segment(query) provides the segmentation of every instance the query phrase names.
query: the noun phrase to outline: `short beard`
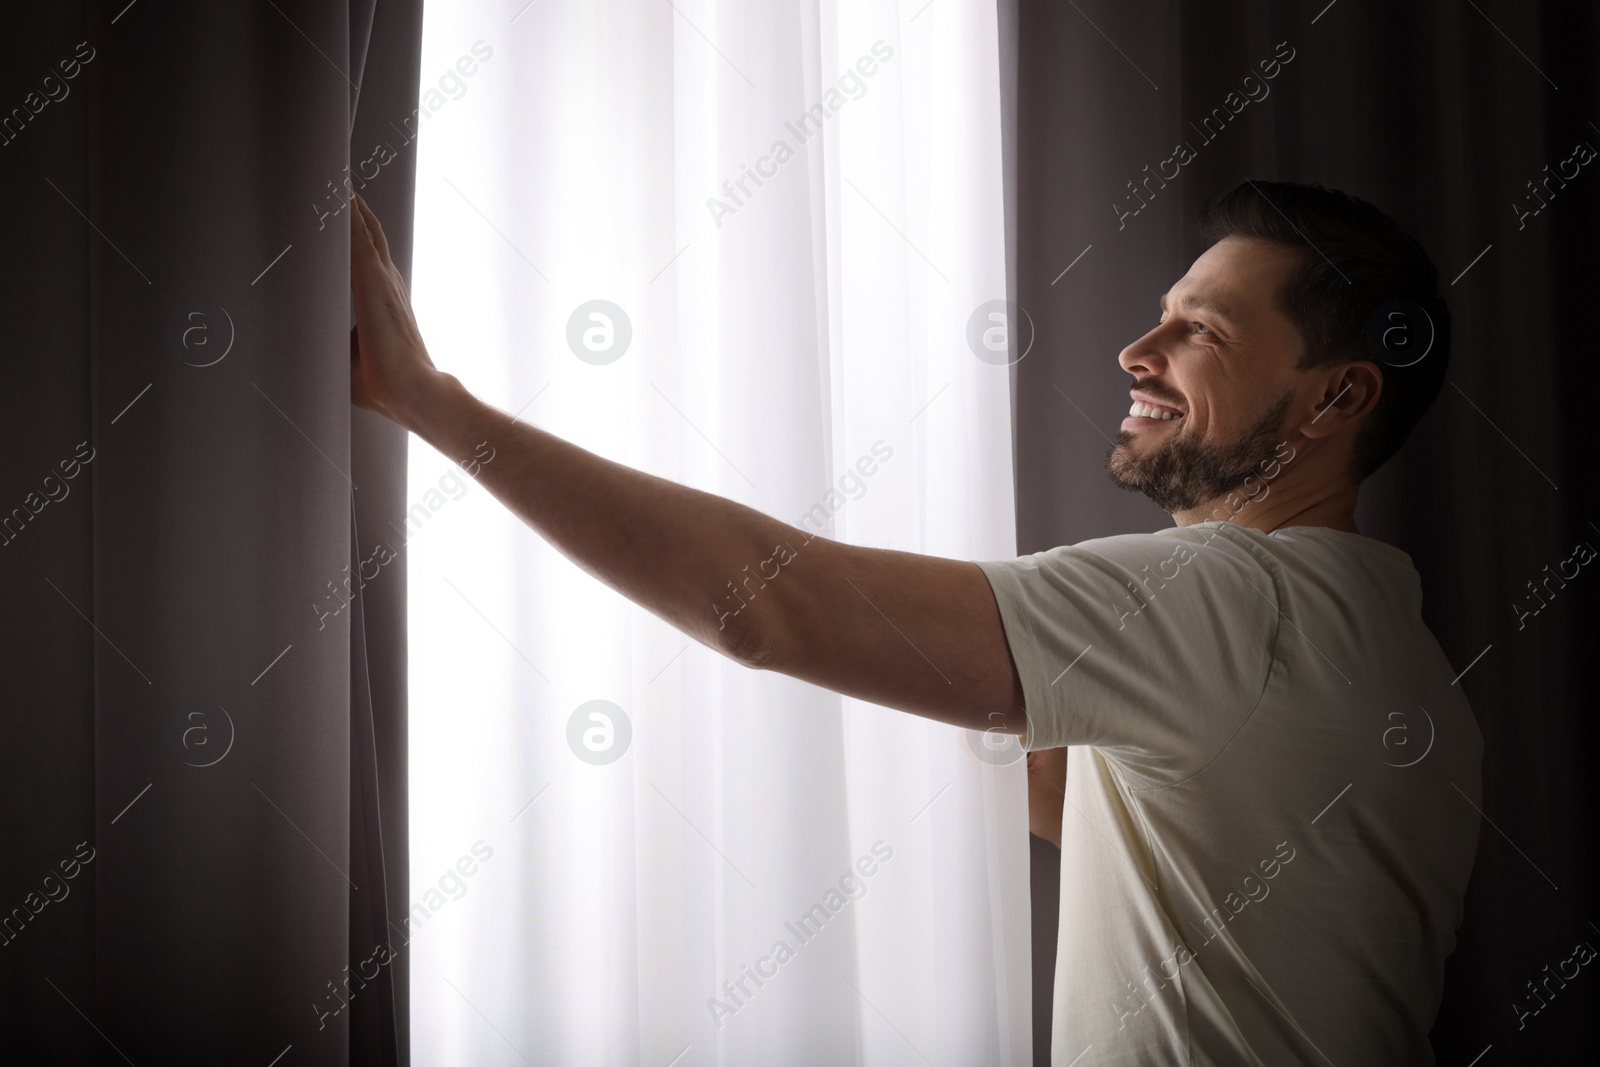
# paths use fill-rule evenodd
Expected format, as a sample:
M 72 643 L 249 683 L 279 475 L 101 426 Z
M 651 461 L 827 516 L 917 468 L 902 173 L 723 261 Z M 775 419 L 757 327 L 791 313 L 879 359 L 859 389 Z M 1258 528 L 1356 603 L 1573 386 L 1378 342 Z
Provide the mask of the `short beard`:
M 1270 458 L 1281 441 L 1281 428 L 1293 398 L 1289 392 L 1242 438 L 1224 446 L 1188 439 L 1178 427 L 1172 437 L 1144 459 L 1135 459 L 1126 451 L 1134 436 L 1131 431 L 1121 430 L 1106 459 L 1106 469 L 1111 479 L 1119 488 L 1144 494 L 1168 514 L 1191 510 L 1203 503 L 1240 489 L 1264 458 Z

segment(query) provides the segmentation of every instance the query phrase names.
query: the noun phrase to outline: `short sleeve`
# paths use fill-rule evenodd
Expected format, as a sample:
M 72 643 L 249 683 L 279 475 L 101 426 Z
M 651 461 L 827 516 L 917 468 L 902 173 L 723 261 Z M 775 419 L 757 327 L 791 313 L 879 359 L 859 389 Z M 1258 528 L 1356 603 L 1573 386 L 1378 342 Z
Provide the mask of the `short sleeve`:
M 1025 695 L 1028 729 L 1023 746 L 1030 751 L 1075 745 L 1092 745 L 1127 767 L 1156 779 L 1177 780 L 1204 766 L 1234 735 L 1260 700 L 1274 663 L 1280 616 L 1279 594 L 1270 565 L 1242 536 L 1223 532 L 1224 523 L 1206 523 L 1152 534 L 1132 534 L 1092 540 L 1010 560 L 978 562 L 991 584 Z

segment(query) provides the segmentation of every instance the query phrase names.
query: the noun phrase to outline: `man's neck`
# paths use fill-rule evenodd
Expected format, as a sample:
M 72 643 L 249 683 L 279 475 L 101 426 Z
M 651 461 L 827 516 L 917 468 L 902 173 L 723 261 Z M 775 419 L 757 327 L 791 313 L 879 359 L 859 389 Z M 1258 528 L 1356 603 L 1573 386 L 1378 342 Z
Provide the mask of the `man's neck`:
M 1327 481 L 1309 467 L 1298 472 L 1284 471 L 1280 478 L 1271 482 L 1260 481 L 1253 500 L 1243 491 L 1225 494 L 1191 509 L 1171 513 L 1175 524 L 1182 527 L 1202 522 L 1220 520 L 1268 533 L 1281 528 L 1296 526 L 1319 526 L 1359 534 L 1354 518 L 1359 486 L 1347 480 Z

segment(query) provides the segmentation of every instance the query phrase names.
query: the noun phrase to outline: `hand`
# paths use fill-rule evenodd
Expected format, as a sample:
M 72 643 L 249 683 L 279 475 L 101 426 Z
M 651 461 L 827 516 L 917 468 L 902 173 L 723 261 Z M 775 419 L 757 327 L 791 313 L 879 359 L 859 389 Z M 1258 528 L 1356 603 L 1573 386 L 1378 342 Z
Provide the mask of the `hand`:
M 1030 832 L 1060 848 L 1061 844 L 1068 752 L 1066 748 L 1033 751 L 1027 755 L 1027 774 Z
M 409 407 L 417 403 L 430 383 L 444 377 L 432 363 L 418 329 L 401 273 L 391 259 L 387 242 L 377 218 L 359 195 L 354 196 L 351 211 L 351 278 L 357 324 L 351 333 L 351 400 L 357 406 L 375 411 L 404 426 Z

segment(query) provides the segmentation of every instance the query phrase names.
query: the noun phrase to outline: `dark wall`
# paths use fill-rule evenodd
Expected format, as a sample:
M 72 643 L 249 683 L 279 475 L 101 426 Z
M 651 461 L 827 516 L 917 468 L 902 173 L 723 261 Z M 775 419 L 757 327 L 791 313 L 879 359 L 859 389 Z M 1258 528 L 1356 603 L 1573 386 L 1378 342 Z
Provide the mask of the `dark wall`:
M 1596 647 L 1600 578 L 1585 567 L 1535 616 L 1519 617 L 1512 604 L 1533 605 L 1525 584 L 1569 557 L 1579 540 L 1600 549 L 1590 405 L 1597 392 L 1595 286 L 1600 276 L 1600 159 L 1585 166 L 1537 212 L 1526 185 L 1569 157 L 1580 140 L 1600 150 L 1595 56 L 1600 20 L 1591 4 L 1497 1 L 1384 4 L 1359 0 L 1235 3 L 1018 2 L 1015 135 L 1016 297 L 1038 330 L 1033 350 L 1015 367 L 1019 552 L 1171 524 L 1165 513 L 1108 482 L 1103 459 L 1125 409 L 1130 378 L 1116 363 L 1120 349 L 1155 324 L 1157 298 L 1205 247 L 1193 224 L 1201 204 L 1249 177 L 1318 183 L 1371 200 L 1420 240 L 1438 266 L 1456 330 L 1447 385 L 1402 452 L 1364 486 L 1357 519 L 1362 532 L 1409 552 L 1423 577 L 1425 617 L 1462 678 L 1485 738 L 1484 814 L 1476 867 L 1433 1038 L 1440 1063 L 1467 1063 L 1493 1045 L 1482 1063 L 1567 1062 L 1592 1046 L 1600 976 L 1582 973 L 1520 1021 L 1512 1001 L 1536 1008 L 1525 984 L 1570 955 L 1579 940 L 1600 948 L 1593 851 L 1595 795 L 1592 677 L 1581 665 Z M 1279 48 L 1293 51 L 1262 100 L 1249 103 L 1208 139 L 1196 124 Z M 1054 953 L 1054 850 L 1035 846 L 1036 973 L 1049 977 Z M 1127 185 L 1170 156 L 1180 139 L 1197 155 L 1140 207 Z M 1048 1019 L 1037 1024 L 1036 1063 L 1048 1062 Z

